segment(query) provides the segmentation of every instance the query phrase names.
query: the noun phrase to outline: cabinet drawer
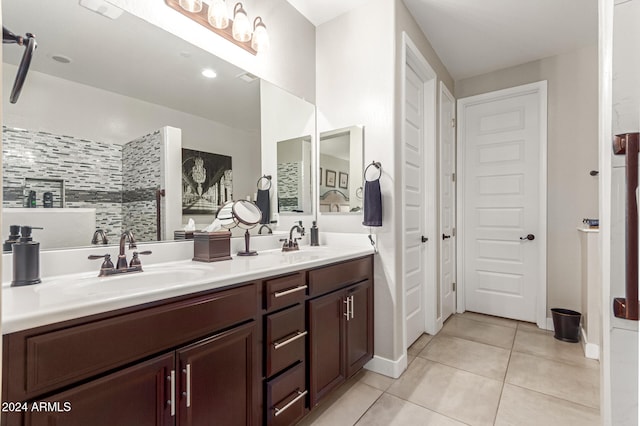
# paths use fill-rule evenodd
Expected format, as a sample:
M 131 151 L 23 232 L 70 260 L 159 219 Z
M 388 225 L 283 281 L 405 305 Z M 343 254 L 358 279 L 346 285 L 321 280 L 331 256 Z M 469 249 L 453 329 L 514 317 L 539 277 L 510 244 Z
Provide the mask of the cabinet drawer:
M 304 305 L 301 304 L 277 313 L 266 316 L 266 378 L 275 374 L 298 361 L 304 361 L 305 357 L 306 330 L 305 325 L 305 312 Z
M 293 425 L 307 413 L 307 394 L 305 378 L 305 364 L 301 363 L 267 383 L 266 401 L 267 409 L 267 424 L 277 426 Z
M 7 400 L 23 400 L 96 375 L 159 352 L 164 351 L 253 318 L 257 315 L 256 304 L 256 285 L 247 285 L 110 318 L 37 335 L 15 335 L 15 343 L 22 349 L 11 358 L 11 363 L 5 371 L 8 376 L 8 391 Z
M 309 292 L 310 296 L 318 296 L 346 286 L 352 284 L 365 280 L 372 277 L 372 256 L 345 262 L 309 271 Z
M 304 272 L 299 272 L 294 274 L 278 278 L 265 281 L 264 285 L 265 307 L 268 310 L 289 306 L 303 301 L 306 297 L 307 289 Z

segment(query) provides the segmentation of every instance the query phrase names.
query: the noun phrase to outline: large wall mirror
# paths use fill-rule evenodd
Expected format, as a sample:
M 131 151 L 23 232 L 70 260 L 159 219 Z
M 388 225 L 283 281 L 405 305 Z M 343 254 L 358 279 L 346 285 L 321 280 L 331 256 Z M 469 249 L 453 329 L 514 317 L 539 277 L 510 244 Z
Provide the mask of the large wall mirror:
M 363 162 L 364 128 L 359 126 L 348 127 L 320 133 L 319 152 L 319 212 L 323 214 L 334 213 L 361 213 L 363 206 Z
M 39 0 L 3 0 L 2 5 L 3 25 L 16 34 L 35 33 L 38 44 L 20 99 L 14 105 L 8 99 L 23 49 L 15 45 L 3 45 L 3 223 L 2 236 L 6 240 L 9 225 L 41 225 L 46 228 L 37 235 L 43 249 L 91 245 L 93 231 L 99 228 L 105 232 L 109 243 L 116 243 L 123 230 L 131 228 L 139 241 L 169 239 L 192 218 L 198 230 L 212 222 L 219 207 L 230 199 L 256 199 L 256 182 L 263 173 L 261 108 L 269 108 L 261 98 L 259 79 L 163 30 L 116 8 L 116 17 L 108 17 L 80 6 L 78 1 L 46 2 Z M 44 208 L 45 198 L 50 201 L 51 208 Z M 268 149 L 276 152 L 276 143 Z

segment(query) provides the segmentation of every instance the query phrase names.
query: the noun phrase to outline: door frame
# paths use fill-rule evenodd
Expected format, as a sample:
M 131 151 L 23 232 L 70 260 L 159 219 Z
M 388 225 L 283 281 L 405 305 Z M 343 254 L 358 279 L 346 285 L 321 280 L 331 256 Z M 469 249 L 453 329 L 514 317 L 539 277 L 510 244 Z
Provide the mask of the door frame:
M 453 182 L 453 215 L 452 219 L 453 225 L 453 234 L 451 237 L 452 250 L 453 274 L 452 278 L 453 282 L 457 283 L 457 235 L 458 228 L 457 219 L 457 183 L 458 179 L 457 168 L 457 113 L 456 98 L 442 81 L 440 81 L 439 90 L 438 119 L 442 118 L 443 104 L 443 97 L 446 96 L 452 100 L 454 127 L 453 131 L 454 135 L 453 145 L 452 160 L 453 171 L 455 178 Z M 439 322 L 443 324 L 443 309 L 442 272 L 440 268 L 442 265 L 441 258 L 442 260 L 441 240 L 439 240 L 438 257 L 438 278 L 440 289 L 439 297 L 440 309 Z M 442 167 L 442 150 L 443 136 L 444 132 L 448 130 L 443 128 L 440 122 L 438 148 L 439 165 L 438 176 L 441 177 Z M 442 225 L 442 187 L 441 182 L 438 182 L 439 186 L 438 202 L 439 224 Z M 455 295 L 455 306 L 453 313 L 457 312 L 458 302 L 457 295 L 459 290 L 456 286 Z M 439 237 L 441 228 L 439 228 L 438 235 Z
M 537 284 L 536 301 L 536 322 L 539 328 L 547 329 L 547 204 L 547 80 L 537 82 L 463 98 L 457 100 L 457 117 L 458 121 L 457 136 L 457 182 L 457 235 L 464 235 L 465 190 L 465 155 L 466 143 L 464 133 L 466 123 L 465 109 L 470 106 L 511 97 L 535 93 L 539 95 L 539 103 L 540 165 L 539 185 L 540 191 L 540 200 L 538 212 L 540 220 L 540 227 L 543 232 L 539 232 L 540 236 L 535 235 L 539 242 L 539 279 Z M 464 238 L 461 238 L 457 245 L 457 276 L 458 280 L 457 297 L 457 310 L 460 314 L 465 311 L 465 275 Z
M 437 74 L 421 53 L 407 33 L 403 31 L 402 36 L 401 67 L 401 111 L 400 124 L 401 142 L 400 167 L 401 171 L 400 194 L 401 221 L 400 226 L 401 267 L 400 274 L 402 305 L 402 332 L 403 352 L 406 356 L 407 344 L 406 305 L 404 272 L 406 260 L 404 254 L 405 240 L 404 231 L 406 220 L 403 207 L 405 202 L 404 192 L 405 174 L 403 165 L 405 161 L 404 144 L 405 139 L 404 122 L 406 115 L 405 107 L 406 69 L 409 64 L 423 81 L 424 89 L 423 96 L 424 116 L 423 164 L 427 173 L 423 175 L 425 194 L 424 203 L 426 221 L 424 231 L 429 240 L 425 245 L 424 267 L 423 304 L 425 311 L 425 329 L 428 334 L 435 334 L 442 326 L 442 320 L 438 327 L 437 316 L 437 273 L 437 215 L 436 209 L 437 183 L 437 159 L 436 155 L 437 127 Z

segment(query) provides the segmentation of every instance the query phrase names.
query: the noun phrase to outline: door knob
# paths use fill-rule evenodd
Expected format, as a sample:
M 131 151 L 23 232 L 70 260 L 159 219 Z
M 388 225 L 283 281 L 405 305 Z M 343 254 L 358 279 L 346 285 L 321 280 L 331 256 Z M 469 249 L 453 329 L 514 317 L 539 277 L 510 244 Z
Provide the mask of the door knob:
M 443 232 L 442 237 L 443 240 L 451 238 L 451 235 L 445 235 Z
M 531 241 L 535 239 L 535 235 L 531 234 L 529 234 L 525 237 L 520 237 L 520 240 L 527 240 Z
M 421 241 L 422 243 L 426 243 L 428 240 L 428 238 L 424 236 L 421 236 Z

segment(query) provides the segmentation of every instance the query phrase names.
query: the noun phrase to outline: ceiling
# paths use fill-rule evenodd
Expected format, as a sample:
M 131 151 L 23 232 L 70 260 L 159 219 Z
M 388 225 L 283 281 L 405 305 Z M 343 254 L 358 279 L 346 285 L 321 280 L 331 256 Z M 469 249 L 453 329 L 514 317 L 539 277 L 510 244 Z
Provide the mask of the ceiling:
M 574 50 L 597 43 L 597 0 L 403 0 L 454 80 L 458 80 Z M 287 0 L 317 26 L 365 3 L 369 0 Z
M 249 83 L 237 78 L 244 71 L 151 24 L 126 13 L 113 20 L 79 6 L 78 0 L 53 1 L 31 0 L 2 0 L 2 12 L 3 24 L 16 34 L 35 33 L 38 45 L 30 69 L 209 119 L 240 129 L 259 130 L 259 85 L 257 80 Z M 14 65 L 19 62 L 24 48 L 11 44 L 3 46 L 3 61 Z M 213 79 L 204 78 L 200 72 L 205 68 L 211 68 L 219 75 Z M 62 55 L 70 58 L 72 63 L 64 64 L 52 60 L 53 55 Z M 22 93 L 30 89 L 28 76 Z

